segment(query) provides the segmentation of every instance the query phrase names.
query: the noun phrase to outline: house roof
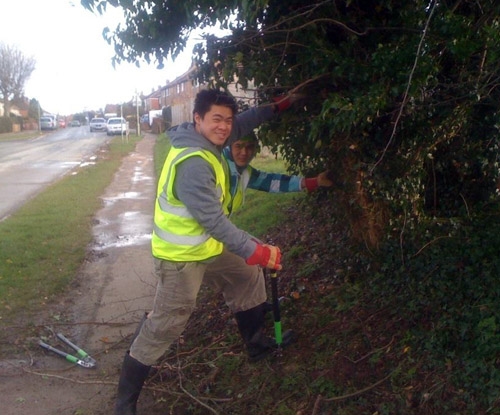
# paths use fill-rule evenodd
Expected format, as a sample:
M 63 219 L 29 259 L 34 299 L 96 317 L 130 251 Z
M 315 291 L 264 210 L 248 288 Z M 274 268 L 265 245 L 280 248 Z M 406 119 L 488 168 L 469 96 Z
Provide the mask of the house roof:
M 144 99 L 157 98 L 161 96 L 163 91 L 168 88 L 175 86 L 178 84 L 188 81 L 193 73 L 198 68 L 194 65 L 192 65 L 186 72 L 176 78 L 172 81 L 152 92 L 148 95 L 145 96 Z

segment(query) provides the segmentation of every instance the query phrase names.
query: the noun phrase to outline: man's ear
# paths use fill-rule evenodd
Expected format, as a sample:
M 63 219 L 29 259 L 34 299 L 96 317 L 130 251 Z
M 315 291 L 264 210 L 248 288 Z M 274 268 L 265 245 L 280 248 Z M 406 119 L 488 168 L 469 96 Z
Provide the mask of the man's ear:
M 195 112 L 193 117 L 195 125 L 200 124 L 200 121 L 202 121 L 202 117 L 198 114 L 200 113 Z

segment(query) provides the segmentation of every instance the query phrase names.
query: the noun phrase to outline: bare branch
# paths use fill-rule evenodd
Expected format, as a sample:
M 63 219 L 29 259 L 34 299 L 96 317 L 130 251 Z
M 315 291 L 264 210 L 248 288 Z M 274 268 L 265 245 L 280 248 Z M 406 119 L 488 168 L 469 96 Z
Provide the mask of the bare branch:
M 396 134 L 397 128 L 408 99 L 409 90 L 411 86 L 413 77 L 418 64 L 419 58 L 429 26 L 435 8 L 438 3 L 437 1 L 433 1 L 422 35 L 418 46 L 413 66 L 411 71 L 409 77 L 407 84 L 394 126 L 393 127 L 391 135 L 383 151 L 381 156 L 371 169 L 369 174 L 373 174 L 375 169 L 382 161 Z

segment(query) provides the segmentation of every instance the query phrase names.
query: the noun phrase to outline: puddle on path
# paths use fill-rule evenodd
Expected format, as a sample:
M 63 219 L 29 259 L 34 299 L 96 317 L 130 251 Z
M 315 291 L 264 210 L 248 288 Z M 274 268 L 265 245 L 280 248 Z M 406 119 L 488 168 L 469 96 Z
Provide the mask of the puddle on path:
M 139 245 L 150 242 L 151 236 L 151 216 L 138 211 L 130 211 L 119 214 L 112 219 L 99 219 L 99 223 L 94 226 L 95 249 L 100 250 L 115 247 L 121 247 L 133 245 Z
M 151 175 L 152 159 L 145 160 L 140 154 L 133 154 L 129 162 L 125 161 L 117 176 L 114 185 L 102 199 L 103 207 L 97 215 L 97 223 L 94 227 L 94 248 L 101 251 L 110 248 L 117 248 L 150 244 L 153 221 L 153 202 L 155 191 L 154 179 Z

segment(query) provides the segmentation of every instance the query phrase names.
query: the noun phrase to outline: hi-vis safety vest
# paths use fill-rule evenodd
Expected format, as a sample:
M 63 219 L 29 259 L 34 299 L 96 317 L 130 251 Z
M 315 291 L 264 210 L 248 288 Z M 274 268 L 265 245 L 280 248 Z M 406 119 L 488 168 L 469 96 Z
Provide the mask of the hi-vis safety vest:
M 231 180 L 237 180 L 235 188 L 231 190 L 230 214 L 232 214 L 241 208 L 244 203 L 245 199 L 245 191 L 249 182 L 251 174 L 251 168 L 247 167 L 239 176 L 237 179 L 233 177 Z M 226 161 L 228 164 L 230 162 Z
M 152 238 L 152 253 L 154 257 L 176 262 L 202 261 L 218 255 L 223 251 L 223 244 L 206 233 L 204 228 L 193 218 L 183 203 L 176 198 L 173 191 L 177 165 L 186 159 L 195 156 L 201 157 L 211 165 L 215 172 L 216 190 L 225 214 L 228 214 L 227 204 L 229 201 L 227 180 L 225 170 L 219 159 L 209 151 L 198 148 L 179 148 L 171 147 L 165 162 L 165 167 L 161 174 L 158 186 L 154 217 L 154 226 Z

